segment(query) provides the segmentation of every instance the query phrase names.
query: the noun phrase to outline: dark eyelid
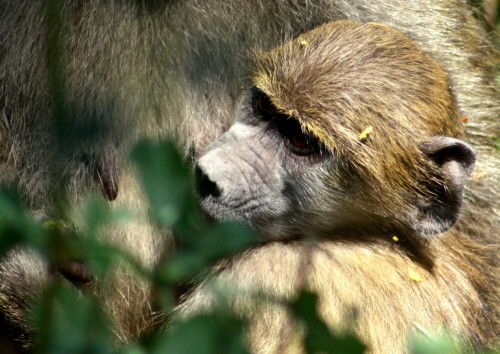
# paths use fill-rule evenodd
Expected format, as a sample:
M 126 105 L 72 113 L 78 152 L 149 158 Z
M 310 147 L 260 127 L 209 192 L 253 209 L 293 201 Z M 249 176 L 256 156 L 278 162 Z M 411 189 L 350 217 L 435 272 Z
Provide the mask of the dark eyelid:
M 254 113 L 263 119 L 267 121 L 273 120 L 275 116 L 279 114 L 279 112 L 270 99 L 267 94 L 254 86 L 252 89 L 251 101 L 251 105 Z
M 302 155 L 309 155 L 314 154 L 323 155 L 326 150 L 316 137 L 308 132 L 304 132 L 299 122 L 293 117 L 291 117 L 279 112 L 270 99 L 265 93 L 256 87 L 253 87 L 251 97 L 251 105 L 254 112 L 262 120 L 270 122 L 272 127 L 290 144 L 290 139 L 300 134 L 303 136 L 308 145 L 311 149 L 311 153 L 305 153 Z M 302 156 L 299 151 L 291 149 L 297 154 Z
M 323 155 L 326 150 L 319 140 L 313 135 L 306 131 L 304 131 L 299 122 L 294 118 L 283 115 L 279 115 L 272 121 L 279 134 L 286 140 L 289 147 L 296 155 L 304 156 L 317 155 Z M 293 148 L 292 139 L 296 137 L 299 136 L 306 142 L 307 147 L 301 149 Z

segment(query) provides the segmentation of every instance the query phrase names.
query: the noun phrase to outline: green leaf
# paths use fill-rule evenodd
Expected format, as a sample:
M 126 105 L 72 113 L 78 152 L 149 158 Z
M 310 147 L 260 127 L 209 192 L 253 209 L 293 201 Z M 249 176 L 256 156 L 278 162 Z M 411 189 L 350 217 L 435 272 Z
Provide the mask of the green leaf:
M 35 351 L 40 354 L 62 354 L 66 353 L 83 354 L 110 354 L 114 352 L 112 343 L 114 339 L 109 325 L 109 321 L 95 301 L 87 296 L 83 296 L 76 291 L 59 284 L 53 284 L 46 292 L 35 308 L 33 314 L 34 324 L 37 329 L 39 342 Z
M 178 324 L 167 334 L 158 337 L 151 352 L 154 354 L 172 353 L 181 354 L 244 354 L 248 353 L 244 343 L 245 326 L 244 322 L 224 313 L 220 309 L 211 315 L 201 315 L 184 322 Z
M 154 220 L 164 227 L 171 227 L 178 223 L 182 217 L 187 215 L 187 211 L 192 209 L 195 204 L 195 199 L 193 194 L 189 170 L 178 151 L 172 143 L 161 143 L 141 142 L 133 150 L 131 155 L 133 162 L 137 165 L 144 190 L 150 203 L 151 210 L 151 214 Z
M 355 336 L 349 334 L 339 335 L 332 334 L 324 322 L 319 317 L 317 311 L 317 296 L 309 292 L 303 292 L 295 302 L 291 303 L 291 308 L 296 317 L 305 325 L 305 340 L 304 342 L 307 353 L 311 354 L 318 353 L 353 354 L 364 353 L 366 348 Z
M 443 335 L 435 337 L 417 338 L 411 342 L 411 354 L 458 354 L 464 352 L 457 345 L 450 336 Z
M 24 235 L 27 227 L 23 210 L 18 200 L 7 192 L 2 190 L 0 193 L 0 256 L 13 247 L 24 240 Z
M 18 198 L 14 195 L 3 189 L 0 193 L 0 257 L 11 248 L 19 244 L 31 242 L 35 244 L 41 241 L 43 232 L 42 228 L 29 217 L 25 212 Z
M 491 138 L 492 140 L 496 151 L 500 151 L 500 137 L 496 135 L 493 135 Z
M 235 254 L 248 248 L 256 243 L 255 232 L 246 226 L 236 223 L 228 222 L 213 225 L 208 232 L 205 237 L 200 237 L 199 244 L 200 253 L 202 252 L 213 262 Z

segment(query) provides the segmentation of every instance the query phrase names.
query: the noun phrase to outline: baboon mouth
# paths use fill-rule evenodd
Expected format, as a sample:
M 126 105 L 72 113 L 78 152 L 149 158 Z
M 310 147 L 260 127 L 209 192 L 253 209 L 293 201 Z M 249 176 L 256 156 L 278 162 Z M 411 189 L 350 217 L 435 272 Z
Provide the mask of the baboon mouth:
M 77 261 L 71 261 L 60 266 L 56 269 L 60 274 L 74 285 L 78 287 L 90 285 L 93 282 L 94 278 L 88 267 L 81 262 Z
M 263 206 L 252 199 L 245 200 L 237 203 L 229 203 L 211 198 L 206 198 L 201 203 L 202 208 L 204 213 L 209 219 L 219 221 L 236 221 L 245 223 L 252 219 L 261 207 Z

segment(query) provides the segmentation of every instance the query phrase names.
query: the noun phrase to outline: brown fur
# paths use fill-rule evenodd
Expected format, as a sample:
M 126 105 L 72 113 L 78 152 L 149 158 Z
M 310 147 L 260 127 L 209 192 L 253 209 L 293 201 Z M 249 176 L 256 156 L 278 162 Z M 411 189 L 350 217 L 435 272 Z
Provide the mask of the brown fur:
M 104 160 L 118 168 L 118 195 L 112 206 L 136 209 L 140 216 L 134 225 L 118 227 L 103 237 L 131 252 L 136 259 L 150 267 L 160 256 L 163 237 L 145 217 L 145 206 L 134 172 L 123 163 L 124 157 L 134 141 L 142 137 L 157 138 L 172 136 L 187 150 L 192 146 L 198 151 L 214 140 L 230 125 L 241 87 L 246 84 L 251 60 L 250 51 L 271 48 L 322 23 L 343 18 L 382 22 L 395 27 L 408 35 L 443 66 L 450 79 L 452 90 L 457 98 L 460 117 L 468 117 L 467 134 L 479 153 L 479 167 L 473 189 L 468 190 L 466 196 L 476 219 L 483 216 L 498 220 L 498 155 L 493 151 L 491 135 L 498 131 L 498 94 L 491 74 L 497 59 L 485 33 L 462 0 L 427 0 L 411 3 L 405 0 L 319 1 L 280 0 L 256 1 L 185 0 L 181 1 L 124 1 L 92 0 L 50 1 L 61 9 L 64 33 L 61 48 L 67 81 L 64 91 L 74 130 L 68 133 L 67 145 L 62 151 L 55 148 L 51 113 L 54 108 L 48 87 L 47 48 L 47 13 L 45 0 L 6 0 L 0 2 L 0 184 L 18 191 L 29 211 L 51 217 L 54 212 L 51 194 L 64 188 L 72 205 L 77 206 L 89 192 L 103 189 L 96 181 L 96 171 L 108 168 L 97 163 Z M 26 313 L 33 301 L 38 298 L 48 278 L 48 264 L 30 251 L 16 250 L 14 254 L 2 259 L 0 267 L 0 329 L 23 348 L 31 346 L 33 335 Z M 120 269 L 117 280 L 110 282 L 96 280 L 95 290 L 110 315 L 119 342 L 126 342 L 148 331 L 156 314 L 151 304 L 150 289 L 142 285 L 127 269 Z M 99 133 L 94 139 L 80 140 L 81 128 L 89 127 L 89 121 Z M 477 237 L 483 237 L 482 223 L 469 222 L 463 228 L 478 228 Z
M 304 220 L 305 238 L 316 238 L 312 247 L 308 242 L 274 243 L 248 252 L 227 264 L 213 280 L 237 289 L 231 305 L 243 316 L 249 316 L 252 324 L 249 340 L 254 353 L 300 352 L 301 331 L 289 326 L 293 322 L 281 306 L 256 302 L 251 294 L 260 291 L 274 299 L 293 299 L 303 286 L 319 294 L 321 316 L 335 331 L 346 327 L 346 315 L 354 306 L 360 314 L 355 330 L 366 342 L 373 353 L 406 353 L 408 336 L 450 330 L 462 343 L 476 349 L 496 344 L 498 340 L 497 251 L 493 225 L 486 219 L 477 217 L 477 206 L 466 205 L 459 222 L 448 231 L 424 240 L 419 235 L 403 234 L 382 233 L 378 227 L 356 235 L 356 224 L 344 233 L 334 233 L 327 227 L 335 216 L 321 210 Z M 436 197 L 428 190 L 431 179 L 440 184 L 445 183 L 436 166 L 421 150 L 421 143 L 432 137 L 442 135 L 460 137 L 464 136 L 446 74 L 439 65 L 406 36 L 388 26 L 341 21 L 319 27 L 272 51 L 261 55 L 252 77 L 256 86 L 267 94 L 280 112 L 300 121 L 304 129 L 315 135 L 339 161 L 350 165 L 327 182 L 348 189 L 346 202 L 389 219 L 412 213 L 415 201 Z M 184 316 L 211 306 L 215 300 L 209 282 L 200 286 L 179 308 Z M 366 139 L 360 139 L 360 134 L 368 125 L 374 128 Z
M 449 87 L 448 79 L 443 70 L 404 35 L 386 26 L 375 24 L 367 25 L 368 29 L 346 22 L 343 26 L 348 34 L 342 36 L 338 35 L 340 24 L 331 24 L 310 32 L 265 56 L 254 80 L 257 86 L 270 96 L 274 103 L 282 112 L 299 120 L 305 129 L 316 136 L 341 159 L 353 161 L 350 178 L 355 178 L 363 197 L 374 196 L 368 208 L 388 208 L 387 215 L 394 215 L 396 209 L 403 213 L 414 201 L 415 192 L 428 193 L 422 186 L 422 181 L 435 179 L 418 145 L 428 137 L 438 135 L 462 137 L 463 132 Z M 374 128 L 365 143 L 358 136 L 368 127 Z M 390 148 L 391 154 L 381 153 Z M 306 41 L 307 45 L 302 46 L 300 41 Z

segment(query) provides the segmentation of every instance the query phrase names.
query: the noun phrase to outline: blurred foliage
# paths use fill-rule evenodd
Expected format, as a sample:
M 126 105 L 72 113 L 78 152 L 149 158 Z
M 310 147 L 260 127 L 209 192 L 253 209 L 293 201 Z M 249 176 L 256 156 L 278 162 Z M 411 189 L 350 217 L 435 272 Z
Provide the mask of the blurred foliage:
M 305 325 L 306 333 L 304 341 L 304 346 L 307 353 L 315 353 L 356 354 L 365 352 L 366 347 L 352 334 L 340 335 L 333 335 L 324 322 L 319 318 L 317 310 L 317 295 L 304 291 L 299 296 L 297 300 L 290 304 L 294 313 Z
M 491 137 L 493 141 L 495 149 L 497 150 L 495 151 L 500 151 L 500 137 L 495 135 Z
M 500 0 L 468 0 L 475 10 L 476 17 L 480 20 L 483 25 L 488 32 L 492 33 L 494 39 L 498 40 L 500 33 Z
M 51 264 L 58 265 L 76 257 L 86 259 L 99 279 L 105 277 L 106 270 L 118 262 L 128 265 L 141 277 L 148 281 L 157 292 L 164 295 L 165 299 L 161 302 L 167 311 L 173 304 L 174 288 L 181 283 L 191 280 L 218 261 L 254 245 L 254 236 L 251 230 L 233 223 L 208 224 L 204 222 L 192 191 L 190 171 L 173 144 L 142 142 L 135 147 L 131 156 L 139 171 L 141 180 L 150 203 L 150 216 L 159 226 L 173 230 L 181 245 L 172 256 L 164 258 L 153 272 L 146 270 L 128 254 L 100 240 L 99 233 L 108 226 L 131 219 L 131 213 L 112 210 L 98 198 L 91 199 L 83 208 L 84 224 L 78 229 L 55 220 L 37 220 L 25 212 L 17 198 L 5 192 L 0 193 L 0 256 L 17 245 L 28 245 L 36 250 Z M 205 313 L 177 323 L 167 330 L 159 331 L 117 349 L 111 325 L 99 303 L 94 297 L 85 295 L 61 277 L 49 282 L 45 292 L 32 311 L 32 323 L 37 330 L 39 343 L 36 352 L 41 354 L 76 353 L 117 353 L 138 354 L 155 353 L 238 354 L 249 353 L 245 341 L 245 331 L 248 325 L 247 321 L 235 315 L 223 300 L 209 313 Z M 305 291 L 286 306 L 304 332 L 304 347 L 307 353 L 363 353 L 366 347 L 350 332 L 332 333 L 317 314 L 317 296 Z M 430 338 L 412 342 L 412 354 L 459 353 L 465 351 L 447 337 L 434 339 Z
M 113 267 L 114 262 L 122 262 L 133 268 L 167 299 L 161 303 L 172 306 L 173 291 L 178 284 L 189 281 L 218 261 L 252 246 L 255 239 L 252 231 L 235 223 L 206 224 L 201 217 L 191 186 L 191 176 L 187 166 L 172 143 L 150 143 L 144 142 L 137 145 L 131 155 L 140 172 L 141 180 L 150 203 L 150 216 L 159 226 L 173 230 L 180 245 L 173 256 L 164 258 L 153 272 L 147 271 L 128 254 L 100 240 L 98 235 L 105 228 L 127 217 L 127 213 L 113 211 L 97 198 L 91 199 L 83 209 L 84 223 L 78 230 L 60 221 L 48 220 L 36 220 L 25 212 L 17 198 L 4 192 L 0 196 L 0 255 L 16 245 L 27 245 L 35 249 L 51 264 L 57 267 L 73 259 L 85 259 L 92 268 L 97 278 L 104 279 L 106 270 Z M 145 341 L 130 344 L 125 348 L 114 348 L 114 339 L 110 323 L 100 305 L 94 297 L 86 295 L 63 279 L 55 278 L 48 286 L 45 293 L 33 309 L 33 325 L 37 330 L 39 342 L 36 353 L 111 353 L 115 352 L 136 353 L 247 353 L 244 335 L 247 324 L 245 320 L 237 317 L 224 302 L 210 313 L 196 316 L 187 321 L 177 323 L 169 330 L 154 334 Z M 313 294 L 305 293 L 288 306 L 306 329 L 305 347 L 310 352 L 362 353 L 365 347 L 353 336 L 334 336 L 316 314 L 316 298 Z

